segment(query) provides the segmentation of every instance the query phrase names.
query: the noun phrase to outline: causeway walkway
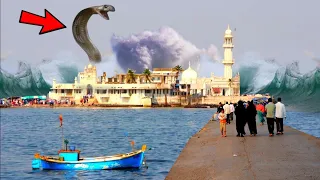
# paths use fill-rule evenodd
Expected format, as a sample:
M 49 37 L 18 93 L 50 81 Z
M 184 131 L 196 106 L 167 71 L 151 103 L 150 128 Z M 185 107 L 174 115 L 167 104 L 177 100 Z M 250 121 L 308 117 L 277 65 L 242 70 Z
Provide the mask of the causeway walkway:
M 293 180 L 320 180 L 320 139 L 306 134 L 284 125 L 284 135 L 276 135 L 270 138 L 268 135 L 267 125 L 257 125 L 258 136 L 252 137 L 248 136 L 249 131 L 246 125 L 246 131 L 247 135 L 244 137 L 236 137 L 236 132 L 235 121 L 231 121 L 231 125 L 227 125 L 227 137 L 221 137 L 219 130 L 219 121 L 210 121 L 197 133 L 191 137 L 174 164 L 166 178 L 166 180 L 228 180 L 286 180 L 284 179 Z

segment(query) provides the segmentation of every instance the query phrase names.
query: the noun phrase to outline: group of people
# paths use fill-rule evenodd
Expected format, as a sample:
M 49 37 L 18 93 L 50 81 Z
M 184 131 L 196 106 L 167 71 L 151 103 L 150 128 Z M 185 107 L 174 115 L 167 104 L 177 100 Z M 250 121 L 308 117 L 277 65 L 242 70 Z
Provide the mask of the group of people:
M 283 119 L 286 118 L 286 110 L 284 105 L 281 101 L 281 98 L 279 97 L 276 104 L 274 104 L 272 98 L 268 98 L 268 104 L 264 105 L 265 104 L 261 102 L 256 105 L 251 100 L 246 107 L 241 99 L 236 105 L 230 103 L 229 105 L 227 101 L 225 105 L 219 104 L 216 114 L 220 122 L 220 129 L 222 137 L 226 137 L 226 125 L 231 123 L 229 122 L 233 120 L 233 115 L 237 116 L 236 117 L 236 123 L 237 137 L 244 137 L 245 134 L 246 136 L 245 127 L 247 123 L 249 128 L 250 136 L 256 136 L 257 132 L 256 118 L 257 114 L 261 125 L 265 125 L 264 124 L 266 116 L 268 126 L 269 136 L 274 136 L 274 124 L 276 121 L 277 135 L 283 135 Z

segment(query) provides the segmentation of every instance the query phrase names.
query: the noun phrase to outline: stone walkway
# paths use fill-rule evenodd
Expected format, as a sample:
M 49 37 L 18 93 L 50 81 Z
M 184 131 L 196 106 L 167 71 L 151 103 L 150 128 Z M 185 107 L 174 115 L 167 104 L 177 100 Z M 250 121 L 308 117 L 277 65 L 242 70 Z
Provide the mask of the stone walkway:
M 267 125 L 261 126 L 257 125 L 258 131 L 258 135 L 254 137 L 248 136 L 248 130 L 246 125 L 246 130 L 247 136 L 243 137 L 236 137 L 236 133 L 235 122 L 231 122 L 227 127 L 227 137 L 221 137 L 219 130 L 219 122 L 215 121 L 209 121 L 204 128 L 192 137 L 185 146 L 166 178 L 168 180 L 197 180 L 195 179 L 204 180 L 208 179 L 223 180 L 282 180 L 286 179 L 291 180 L 299 180 L 320 179 L 320 139 L 306 134 L 292 128 L 284 126 L 284 135 L 269 137 L 268 134 Z

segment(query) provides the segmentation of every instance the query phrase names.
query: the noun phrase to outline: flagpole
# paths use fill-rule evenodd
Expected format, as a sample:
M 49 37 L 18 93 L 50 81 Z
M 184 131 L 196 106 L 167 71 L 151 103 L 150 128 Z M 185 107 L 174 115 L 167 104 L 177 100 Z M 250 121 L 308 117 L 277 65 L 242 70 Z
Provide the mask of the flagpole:
M 135 143 L 134 140 L 132 140 L 129 136 L 127 132 L 125 132 L 125 136 L 128 138 L 128 142 L 129 141 L 132 148 L 132 151 L 134 151 L 134 147 Z
M 64 148 L 64 140 L 63 129 L 63 125 L 62 127 L 63 123 L 62 125 L 63 119 L 61 114 L 59 115 L 60 125 L 61 131 L 62 145 L 62 151 Z
M 62 136 L 62 149 L 64 149 L 64 138 L 63 131 L 63 127 L 61 127 L 61 131 L 62 135 L 61 138 Z

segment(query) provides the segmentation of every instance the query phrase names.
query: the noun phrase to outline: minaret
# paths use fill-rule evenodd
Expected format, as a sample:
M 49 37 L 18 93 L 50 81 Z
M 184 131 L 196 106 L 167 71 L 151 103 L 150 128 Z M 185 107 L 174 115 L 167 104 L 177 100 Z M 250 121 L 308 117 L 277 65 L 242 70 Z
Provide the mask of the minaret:
M 233 54 L 232 50 L 234 46 L 233 44 L 233 40 L 232 31 L 230 29 L 229 24 L 228 27 L 226 31 L 225 30 L 224 41 L 223 47 L 224 49 L 224 59 L 222 63 L 224 64 L 224 78 L 229 79 L 233 78 L 232 77 L 232 66 L 234 63 Z

